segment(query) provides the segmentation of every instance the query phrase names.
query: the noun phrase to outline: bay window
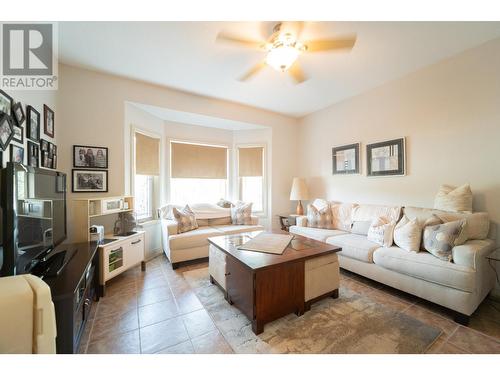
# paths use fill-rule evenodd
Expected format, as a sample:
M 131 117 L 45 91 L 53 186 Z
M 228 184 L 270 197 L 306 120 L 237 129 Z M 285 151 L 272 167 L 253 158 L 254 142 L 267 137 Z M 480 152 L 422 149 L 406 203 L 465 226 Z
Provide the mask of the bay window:
M 238 173 L 239 199 L 245 202 L 253 202 L 252 209 L 254 213 L 264 213 L 265 209 L 265 189 L 264 166 L 264 147 L 260 146 L 253 146 L 245 147 L 241 146 L 237 148 L 238 154 Z

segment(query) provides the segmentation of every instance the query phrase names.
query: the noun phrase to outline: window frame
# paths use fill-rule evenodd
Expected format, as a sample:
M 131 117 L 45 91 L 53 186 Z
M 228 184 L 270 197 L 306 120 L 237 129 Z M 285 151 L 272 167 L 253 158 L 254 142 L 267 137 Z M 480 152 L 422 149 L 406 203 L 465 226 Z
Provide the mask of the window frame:
M 130 141 L 131 145 L 131 159 L 130 165 L 131 169 L 130 182 L 130 187 L 131 195 L 135 198 L 136 161 L 136 149 L 135 134 L 139 133 L 149 137 L 158 139 L 160 147 L 159 152 L 159 159 L 160 172 L 159 176 L 153 176 L 152 197 L 152 216 L 144 219 L 138 220 L 138 224 L 144 224 L 150 222 L 158 221 L 158 216 L 157 211 L 160 206 L 161 198 L 161 181 L 163 174 L 162 169 L 163 139 L 161 134 L 133 125 L 131 125 L 131 137 Z
M 262 161 L 263 165 L 262 188 L 262 211 L 253 211 L 252 209 L 252 214 L 262 218 L 267 218 L 268 214 L 268 209 L 267 168 L 267 143 L 246 143 L 242 144 L 235 144 L 235 173 L 236 185 L 237 197 L 240 201 L 242 197 L 242 181 L 239 175 L 239 148 L 250 148 L 263 147 L 263 152 Z
M 211 141 L 176 138 L 167 138 L 168 150 L 167 154 L 168 156 L 168 162 L 167 160 L 168 169 L 166 185 L 167 193 L 167 200 L 168 204 L 172 203 L 171 185 L 172 173 L 172 143 L 182 143 L 202 146 L 215 147 L 226 148 L 227 153 L 226 156 L 226 169 L 227 173 L 225 186 L 226 194 L 225 199 L 230 199 L 231 191 L 232 178 L 230 166 L 231 156 L 231 149 L 232 145 L 225 143 L 219 143 Z M 201 203 L 211 203 L 209 202 L 198 202 Z M 217 200 L 222 197 L 218 197 Z

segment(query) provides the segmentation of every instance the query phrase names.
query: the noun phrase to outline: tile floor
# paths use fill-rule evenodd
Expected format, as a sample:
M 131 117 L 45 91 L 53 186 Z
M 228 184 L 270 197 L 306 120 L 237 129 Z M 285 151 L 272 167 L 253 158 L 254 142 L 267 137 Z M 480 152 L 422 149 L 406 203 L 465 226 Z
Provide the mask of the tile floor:
M 194 268 L 207 267 L 207 262 L 181 268 L 174 271 L 165 256 L 160 256 L 147 263 L 147 270 L 143 273 L 138 266 L 111 280 L 108 284 L 105 297 L 95 304 L 91 317 L 82 338 L 80 348 L 80 353 L 232 353 L 232 350 L 213 322 L 211 318 L 182 276 L 182 272 Z M 346 271 L 341 271 L 341 283 L 356 291 L 369 295 L 373 300 L 414 317 L 424 322 L 442 329 L 443 335 L 429 348 L 428 353 L 500 353 L 500 304 L 486 299 L 472 317 L 469 327 L 460 326 L 454 322 L 450 311 L 415 297 Z

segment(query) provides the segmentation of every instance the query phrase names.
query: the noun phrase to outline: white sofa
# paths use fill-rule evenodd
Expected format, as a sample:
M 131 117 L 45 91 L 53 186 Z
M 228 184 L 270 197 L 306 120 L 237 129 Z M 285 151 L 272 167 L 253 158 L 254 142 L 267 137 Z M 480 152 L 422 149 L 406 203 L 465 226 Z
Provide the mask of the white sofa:
M 178 233 L 176 220 L 172 219 L 171 212 L 173 205 L 168 205 L 159 209 L 159 215 L 161 222 L 163 250 L 170 261 L 173 269 L 178 268 L 181 263 L 193 260 L 207 258 L 209 254 L 209 247 L 208 238 L 216 236 L 248 232 L 265 229 L 260 225 L 258 225 L 258 218 L 253 216 L 251 225 L 233 225 L 231 222 L 230 209 L 211 204 L 200 203 L 189 205 L 195 214 L 199 228 L 188 232 Z
M 485 256 L 495 249 L 494 235 L 486 215 L 476 215 L 452 213 L 431 209 L 408 207 L 343 204 L 342 210 L 345 216 L 342 229 L 323 229 L 308 227 L 307 216 L 297 218 L 296 226 L 290 226 L 290 232 L 342 247 L 339 257 L 340 267 L 345 269 L 456 311 L 455 320 L 466 325 L 468 318 L 493 288 L 495 284 L 495 275 Z M 458 218 L 465 218 L 472 238 L 462 245 L 453 247 L 453 262 L 446 262 L 435 257 L 426 251 L 410 252 L 395 246 L 386 248 L 368 240 L 366 235 L 351 233 L 351 225 L 355 222 L 369 221 L 379 216 L 385 216 L 393 220 L 399 220 L 404 213 L 410 219 L 417 218 L 422 221 L 436 214 L 454 215 Z

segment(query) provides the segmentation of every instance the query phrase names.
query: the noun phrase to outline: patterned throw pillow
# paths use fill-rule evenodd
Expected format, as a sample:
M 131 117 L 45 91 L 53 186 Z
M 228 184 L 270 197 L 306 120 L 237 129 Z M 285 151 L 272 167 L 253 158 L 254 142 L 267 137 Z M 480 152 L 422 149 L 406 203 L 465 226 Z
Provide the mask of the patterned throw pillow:
M 217 205 L 223 208 L 231 208 L 233 205 L 233 203 L 223 198 L 221 198 L 217 203 Z
M 175 207 L 172 208 L 172 210 L 174 217 L 177 222 L 178 226 L 178 233 L 182 233 L 190 231 L 198 228 L 198 224 L 194 213 L 187 204 L 183 209 L 179 209 Z
M 252 214 L 252 203 L 244 203 L 239 201 L 236 205 L 231 207 L 231 216 L 232 224 L 243 225 L 251 225 L 252 223 L 251 212 Z
M 455 221 L 431 226 L 427 226 L 424 230 L 423 240 L 425 249 L 433 255 L 445 261 L 452 261 L 452 250 L 457 240 L 465 229 L 466 220 Z
M 350 231 L 352 224 L 352 215 L 355 205 L 350 203 L 335 203 L 330 203 L 330 207 L 332 214 L 332 220 L 333 228 L 346 231 Z
M 318 228 L 323 229 L 333 229 L 332 214 L 329 206 L 322 208 L 324 209 L 318 210 L 314 205 L 310 204 L 307 207 L 307 223 L 308 227 Z
M 465 184 L 459 187 L 456 187 L 448 185 L 442 185 L 438 193 L 435 198 L 434 208 L 445 211 L 458 212 L 463 212 L 472 213 L 472 192 L 468 184 Z
M 399 247 L 405 250 L 410 251 L 419 252 L 421 243 L 422 233 L 422 227 L 419 223 L 417 219 L 409 220 L 405 214 L 395 227 L 394 232 L 394 243 Z
M 393 234 L 395 223 L 391 221 L 384 217 L 379 217 L 373 221 L 369 229 L 367 239 L 380 245 L 386 247 L 391 247 L 393 243 Z

